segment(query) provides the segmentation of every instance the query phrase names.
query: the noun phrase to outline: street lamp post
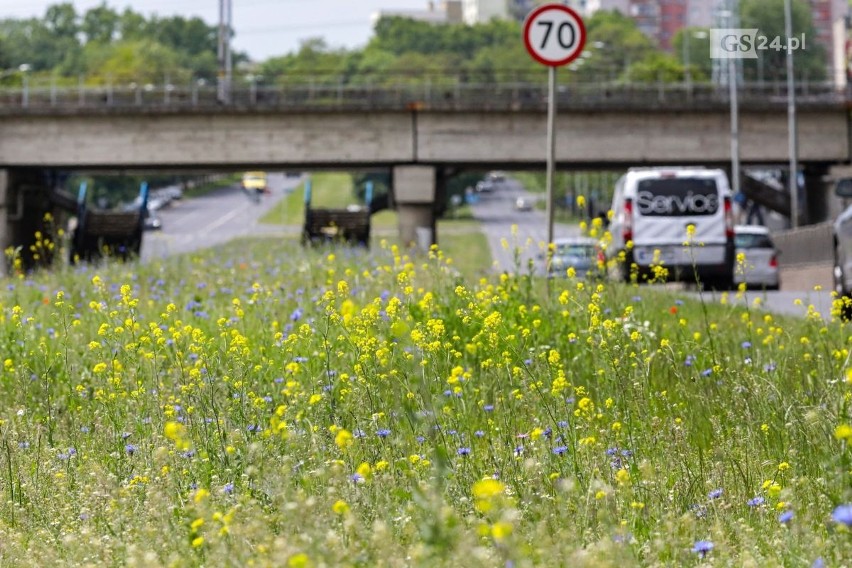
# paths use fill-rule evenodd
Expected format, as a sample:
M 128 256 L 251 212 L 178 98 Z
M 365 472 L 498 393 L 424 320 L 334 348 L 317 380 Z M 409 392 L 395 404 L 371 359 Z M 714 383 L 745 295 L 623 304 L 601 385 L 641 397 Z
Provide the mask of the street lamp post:
M 707 33 L 703 31 L 697 31 L 690 33 L 688 28 L 683 28 L 683 52 L 684 72 L 685 84 L 688 97 L 692 97 L 692 79 L 690 59 L 689 40 L 691 36 L 697 39 L 704 39 L 707 37 Z
M 32 67 L 28 64 L 21 64 L 18 68 L 22 75 L 22 107 L 26 109 L 29 105 L 29 94 L 28 73 Z
M 794 72 L 793 52 L 789 45 L 792 34 L 792 0 L 785 0 L 784 4 L 785 10 L 785 32 L 787 44 L 786 60 L 788 103 L 788 131 L 789 165 L 788 183 L 791 203 L 790 205 L 791 225 L 794 229 L 798 227 L 799 214 L 798 185 L 797 133 L 795 81 Z

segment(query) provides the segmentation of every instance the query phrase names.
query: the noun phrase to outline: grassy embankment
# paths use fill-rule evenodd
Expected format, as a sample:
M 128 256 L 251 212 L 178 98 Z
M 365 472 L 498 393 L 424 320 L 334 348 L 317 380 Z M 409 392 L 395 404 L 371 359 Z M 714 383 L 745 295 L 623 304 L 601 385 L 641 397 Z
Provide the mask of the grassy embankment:
M 820 318 L 784 319 L 731 305 L 704 306 L 653 288 L 554 280 L 550 290 L 528 277 L 495 276 L 480 282 L 457 276 L 438 259 L 406 259 L 387 249 L 319 251 L 268 241 L 241 241 L 225 247 L 145 265 L 68 270 L 8 281 L 0 298 L 0 346 L 4 358 L 0 383 L 0 537 L 5 565 L 320 565 L 573 566 L 808 565 L 821 556 L 828 567 L 847 563 L 852 515 L 850 439 L 849 327 Z
M 451 212 L 444 218 L 438 220 L 437 233 L 442 248 L 453 258 L 457 268 L 463 273 L 471 276 L 480 274 L 490 267 L 491 255 L 486 238 L 480 233 L 479 224 L 472 216 L 469 207 L 463 206 Z M 351 177 L 344 173 L 321 173 L 313 174 L 312 193 L 312 203 L 318 207 L 342 208 L 354 202 L 351 189 Z M 290 193 L 260 219 L 262 223 L 301 227 L 304 221 L 304 184 L 300 184 L 294 191 Z M 395 242 L 397 226 L 397 213 L 392 210 L 384 210 L 372 216 L 373 243 L 377 246 L 382 239 L 386 239 L 391 243 Z

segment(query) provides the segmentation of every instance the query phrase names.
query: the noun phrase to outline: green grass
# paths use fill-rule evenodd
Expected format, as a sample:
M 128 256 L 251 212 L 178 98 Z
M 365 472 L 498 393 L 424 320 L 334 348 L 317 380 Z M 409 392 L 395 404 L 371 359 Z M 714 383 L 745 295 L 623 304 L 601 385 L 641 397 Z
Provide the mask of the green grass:
M 217 180 L 206 183 L 202 183 L 191 188 L 187 188 L 184 192 L 184 198 L 190 198 L 201 197 L 214 190 L 233 185 L 239 182 L 241 178 L 240 174 L 228 174 Z
M 312 184 L 312 206 L 319 208 L 343 208 L 356 202 L 353 196 L 351 176 L 346 173 L 318 173 L 311 174 Z M 260 219 L 262 223 L 296 226 L 301 226 L 304 222 L 304 194 L 305 186 L 303 182 L 294 191 L 290 193 Z M 396 216 L 394 212 L 381 212 L 373 216 L 372 223 L 374 227 L 385 227 L 396 226 Z
M 451 267 L 479 261 L 487 247 L 471 234 L 443 238 L 453 264 L 423 255 L 410 258 L 391 248 L 305 250 L 282 240 L 242 240 L 223 247 L 150 264 L 67 269 L 8 280 L 0 290 L 0 520 L 4 565 L 407 566 L 807 566 L 820 556 L 829 567 L 848 564 L 849 530 L 831 515 L 837 506 L 851 501 L 850 326 L 818 316 L 782 318 L 732 304 L 703 305 L 654 286 L 594 285 L 569 279 L 546 283 L 526 276 L 493 275 L 482 282 Z M 714 543 L 706 558 L 692 550 L 698 540 Z M 778 514 L 789 511 L 795 516 L 784 525 Z

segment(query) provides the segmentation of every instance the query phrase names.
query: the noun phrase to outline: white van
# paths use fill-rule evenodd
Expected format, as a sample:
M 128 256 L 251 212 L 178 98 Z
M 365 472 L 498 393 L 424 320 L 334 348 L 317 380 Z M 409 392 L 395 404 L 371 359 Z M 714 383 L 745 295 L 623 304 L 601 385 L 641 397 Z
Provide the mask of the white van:
M 607 257 L 617 278 L 629 282 L 632 271 L 637 271 L 640 281 L 653 277 L 653 265 L 661 265 L 667 269 L 669 280 L 694 281 L 696 273 L 701 282 L 724 288 L 732 287 L 735 259 L 732 197 L 725 172 L 717 168 L 633 168 L 620 178 L 615 187 L 609 231 L 613 240 L 607 248 Z M 690 237 L 688 228 L 694 226 L 694 232 Z

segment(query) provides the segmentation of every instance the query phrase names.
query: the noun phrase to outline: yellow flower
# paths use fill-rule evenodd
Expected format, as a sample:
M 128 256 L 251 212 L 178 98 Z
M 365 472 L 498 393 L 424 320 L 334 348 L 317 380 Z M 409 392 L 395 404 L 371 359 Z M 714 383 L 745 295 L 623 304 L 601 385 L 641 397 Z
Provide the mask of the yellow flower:
M 626 469 L 622 468 L 617 471 L 615 476 L 618 483 L 621 484 L 627 484 L 630 480 L 630 474 Z
M 354 443 L 354 439 L 351 433 L 345 429 L 341 429 L 335 436 L 335 443 L 342 451 L 348 448 Z
M 499 495 L 505 491 L 505 485 L 498 480 L 487 478 L 476 482 L 473 486 L 473 494 L 476 499 L 490 499 Z
M 606 496 L 606 492 L 602 490 L 598 490 L 595 495 L 595 499 L 598 500 L 604 499 Z
M 195 503 L 199 503 L 205 499 L 210 495 L 209 491 L 203 488 L 199 488 L 195 493 L 193 500 Z
M 205 541 L 204 537 L 199 536 L 192 540 L 192 546 L 193 548 L 197 548 L 202 547 Z
M 788 470 L 790 467 L 789 463 L 787 462 L 781 462 L 778 466 L 778 470 L 783 472 L 784 471 Z
M 511 523 L 501 521 L 493 524 L 491 528 L 491 534 L 495 541 L 500 542 L 504 540 L 510 536 L 513 531 L 513 527 Z
M 333 504 L 332 508 L 333 512 L 341 516 L 346 514 L 350 511 L 350 507 L 346 502 L 342 500 L 338 500 Z
M 840 424 L 835 430 L 834 435 L 838 440 L 842 440 L 849 441 L 852 437 L 852 426 L 845 424 Z
M 306 553 L 299 553 L 294 555 L 289 558 L 287 564 L 288 568 L 307 568 L 311 566 L 310 560 Z M 333 257 L 333 254 L 328 256 Z

